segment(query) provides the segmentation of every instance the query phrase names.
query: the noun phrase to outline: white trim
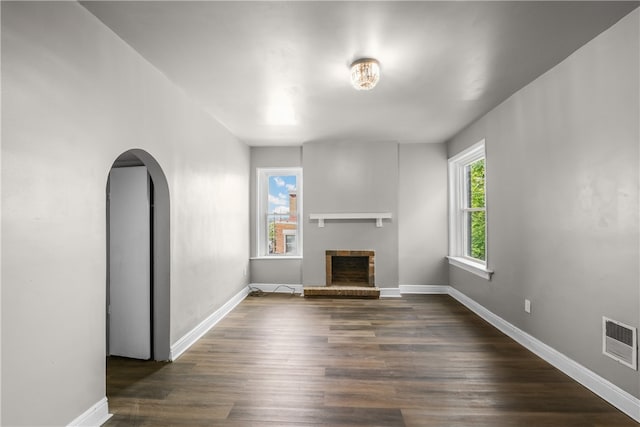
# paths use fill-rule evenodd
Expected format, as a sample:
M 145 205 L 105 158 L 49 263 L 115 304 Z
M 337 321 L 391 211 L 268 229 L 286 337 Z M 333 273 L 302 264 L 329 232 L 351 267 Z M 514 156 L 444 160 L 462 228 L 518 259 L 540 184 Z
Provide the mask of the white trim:
M 269 256 L 265 256 L 251 257 L 248 259 L 253 260 L 301 260 L 304 258 L 301 256 L 297 256 L 277 255 L 273 255 Z
M 483 278 L 487 280 L 491 280 L 491 276 L 494 272 L 481 263 L 474 262 L 466 258 L 461 257 L 447 256 L 446 258 L 448 259 L 450 264 L 465 270 Z
M 302 222 L 303 214 L 303 171 L 302 167 L 258 167 L 256 170 L 256 205 L 255 209 L 256 229 L 256 239 L 255 243 L 256 259 L 264 259 L 272 257 L 280 257 L 280 255 L 267 255 L 267 235 L 266 224 L 264 223 L 268 209 L 268 202 L 267 198 L 269 183 L 269 177 L 276 175 L 296 175 L 296 189 L 297 199 L 296 203 L 297 211 L 297 254 L 294 256 L 302 258 L 303 252 L 303 226 Z
M 249 291 L 248 285 L 245 287 L 220 308 L 213 313 L 172 345 L 170 351 L 170 360 L 173 361 L 177 360 L 185 351 L 195 343 L 234 308 L 248 295 Z
M 100 426 L 106 422 L 113 415 L 108 413 L 108 399 L 104 396 L 102 399 L 93 405 L 81 415 L 69 423 L 67 427 L 91 427 Z
M 449 294 L 449 285 L 399 285 L 400 294 Z
M 485 139 L 483 139 L 463 150 L 450 158 L 449 157 L 449 162 L 470 163 L 485 157 Z
M 380 290 L 380 297 L 383 298 L 399 298 L 402 296 L 399 288 L 379 288 Z
M 485 138 L 448 159 L 448 202 L 449 256 L 460 260 L 464 260 L 464 255 L 468 254 L 468 244 L 469 238 L 466 223 L 466 213 L 485 211 L 485 261 L 477 260 L 477 264 L 482 266 L 485 271 L 489 261 L 487 195 L 486 186 L 487 170 Z M 481 159 L 485 159 L 485 206 L 481 208 L 471 208 L 467 206 L 467 199 L 468 189 L 465 171 L 467 166 Z M 477 268 L 468 269 L 462 264 L 453 264 L 489 280 L 485 273 L 479 272 Z
M 453 287 L 449 287 L 449 295 L 461 303 L 502 332 L 529 350 L 566 374 L 638 422 L 640 422 L 640 400 L 599 375 L 561 353 L 501 318 Z
M 266 293 L 287 293 L 291 294 L 292 292 L 291 288 L 294 289 L 293 293 L 297 294 L 301 294 L 303 291 L 303 285 L 299 284 L 278 284 L 256 283 L 252 283 L 248 285 L 251 292 L 251 288 L 258 289 Z

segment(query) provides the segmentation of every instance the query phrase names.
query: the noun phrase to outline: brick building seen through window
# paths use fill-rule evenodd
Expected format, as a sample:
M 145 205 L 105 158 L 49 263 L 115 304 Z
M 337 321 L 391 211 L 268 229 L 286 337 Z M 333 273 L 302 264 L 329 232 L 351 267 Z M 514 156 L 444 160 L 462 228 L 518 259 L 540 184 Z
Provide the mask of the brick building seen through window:
M 278 214 L 274 213 L 269 215 L 269 254 L 278 255 L 285 255 L 297 253 L 297 230 L 298 226 L 297 199 L 296 190 L 291 190 L 288 195 L 289 207 L 289 214 Z

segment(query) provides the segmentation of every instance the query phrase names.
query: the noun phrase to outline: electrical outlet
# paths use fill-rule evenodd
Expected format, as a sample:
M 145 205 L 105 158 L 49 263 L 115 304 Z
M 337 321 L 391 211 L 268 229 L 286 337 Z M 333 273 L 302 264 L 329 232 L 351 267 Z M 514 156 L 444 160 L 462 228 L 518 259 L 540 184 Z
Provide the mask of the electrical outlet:
M 531 301 L 529 299 L 525 299 L 525 304 L 524 306 L 525 312 L 530 313 L 531 313 Z

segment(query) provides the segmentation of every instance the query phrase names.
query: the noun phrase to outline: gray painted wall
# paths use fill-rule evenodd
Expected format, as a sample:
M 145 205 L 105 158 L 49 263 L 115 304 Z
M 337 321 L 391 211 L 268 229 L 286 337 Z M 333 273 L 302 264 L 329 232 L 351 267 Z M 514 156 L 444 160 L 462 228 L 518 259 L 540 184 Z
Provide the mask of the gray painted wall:
M 307 143 L 303 145 L 304 204 L 305 208 L 303 278 L 303 285 L 325 285 L 325 250 L 338 249 L 375 250 L 376 285 L 382 287 L 398 287 L 398 225 L 397 214 L 398 164 L 398 147 L 397 143 L 323 142 L 319 143 Z M 327 221 L 324 228 L 318 228 L 317 221 L 309 222 L 309 215 L 315 213 L 350 213 L 355 212 L 392 212 L 392 220 L 384 220 L 384 227 L 378 228 L 372 220 Z
M 325 149 L 321 145 L 310 143 L 300 147 L 251 147 L 251 220 L 252 254 L 255 254 L 255 170 L 259 167 L 300 167 L 304 156 L 306 166 L 303 170 L 305 212 L 303 226 L 305 237 L 304 258 L 313 257 L 305 265 L 309 284 L 321 285 L 325 283 L 323 254 L 329 245 L 335 245 L 336 228 L 340 230 L 337 234 L 347 236 L 349 240 L 343 244 L 355 250 L 373 245 L 371 239 L 381 238 L 389 259 L 398 258 L 397 267 L 391 262 L 390 270 L 398 270 L 399 280 L 394 278 L 394 271 L 389 271 L 386 279 L 379 279 L 379 284 L 394 288 L 399 284 L 426 285 L 448 284 L 448 269 L 444 256 L 447 250 L 447 153 L 445 144 L 398 144 L 340 143 L 335 142 Z M 279 260 L 251 259 L 251 283 L 303 284 L 303 261 L 296 259 Z M 308 221 L 309 213 L 328 212 L 364 212 L 370 210 L 391 211 L 393 206 L 397 206 L 397 216 L 389 223 L 385 220 L 384 227 L 393 226 L 386 230 L 376 229 L 372 221 L 327 221 L 325 229 L 317 230 L 317 221 Z M 397 227 L 398 253 L 392 254 L 394 236 Z M 339 176 L 349 173 L 348 183 L 341 182 Z M 317 208 L 315 212 L 309 211 L 309 203 Z M 397 175 L 398 182 L 394 185 L 393 177 Z M 306 240 L 308 235 L 312 236 L 310 243 Z M 391 152 L 397 147 L 397 155 Z
M 449 145 L 449 156 L 486 137 L 487 162 L 488 244 L 489 266 L 496 271 L 490 282 L 454 267 L 450 267 L 450 284 L 498 315 L 635 396 L 640 398 L 640 374 L 601 354 L 601 324 L 603 315 L 640 328 L 639 225 L 639 207 L 640 27 L 640 13 L 638 9 L 580 49 L 563 62 L 524 88 L 452 140 Z M 532 301 L 532 313 L 528 314 L 523 311 L 525 297 Z
M 251 253 L 254 258 L 257 254 L 256 235 L 256 206 L 257 200 L 256 187 L 257 183 L 256 176 L 256 168 L 302 167 L 302 147 L 297 147 L 251 147 L 251 158 L 250 201 Z M 278 284 L 302 284 L 302 259 L 260 259 L 252 258 L 250 262 L 250 282 L 255 283 Z M 303 199 L 306 195 L 306 188 L 304 184 L 304 170 L 303 172 Z
M 445 285 L 449 283 L 447 263 L 444 256 L 447 252 L 448 245 L 447 192 L 447 153 L 445 144 L 399 144 L 398 218 L 399 242 L 399 285 Z
M 66 425 L 105 396 L 106 179 L 112 164 L 119 154 L 135 146 L 150 153 L 163 169 L 169 185 L 171 241 L 171 339 L 173 343 L 246 286 L 249 251 L 249 149 L 198 107 L 139 55 L 76 2 L 2 3 L 2 360 L 2 425 Z

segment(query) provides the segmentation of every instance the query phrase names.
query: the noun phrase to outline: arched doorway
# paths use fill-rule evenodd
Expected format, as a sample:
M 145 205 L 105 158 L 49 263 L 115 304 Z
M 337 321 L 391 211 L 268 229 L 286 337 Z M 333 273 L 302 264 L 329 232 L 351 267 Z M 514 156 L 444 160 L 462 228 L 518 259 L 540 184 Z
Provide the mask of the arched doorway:
M 167 180 L 158 162 L 145 150 L 133 149 L 121 154 L 113 163 L 107 181 L 107 307 L 107 355 L 115 354 L 142 359 L 170 360 L 170 200 Z M 123 206 L 128 209 L 130 205 L 139 206 L 135 218 L 129 221 L 127 212 L 122 212 Z M 125 236 L 138 233 L 135 249 Z M 129 285 L 133 283 L 149 283 L 134 291 Z M 122 263 L 130 263 L 129 269 L 122 267 Z M 112 353 L 112 347 L 118 347 L 118 352 Z M 123 187 L 128 192 L 122 197 Z M 138 292 L 149 292 L 145 296 Z M 148 336 L 140 338 L 140 333 Z M 132 198 L 138 200 L 132 204 Z

